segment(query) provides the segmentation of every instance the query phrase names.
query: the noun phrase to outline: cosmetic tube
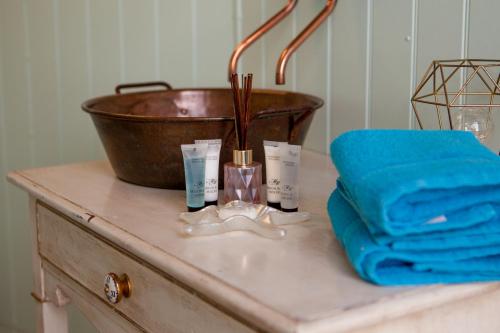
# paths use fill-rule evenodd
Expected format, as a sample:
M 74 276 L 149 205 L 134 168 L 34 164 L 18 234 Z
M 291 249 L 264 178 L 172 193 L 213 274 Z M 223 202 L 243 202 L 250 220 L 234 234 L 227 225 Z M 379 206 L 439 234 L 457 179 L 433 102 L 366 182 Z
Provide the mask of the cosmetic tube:
M 211 140 L 195 140 L 195 144 L 201 144 L 205 143 L 208 144 L 208 148 L 206 157 L 205 174 L 205 206 L 213 205 L 217 205 L 218 201 L 218 191 L 219 169 L 219 162 L 222 139 L 213 139 Z
M 300 158 L 301 146 L 297 145 L 282 144 L 280 147 L 280 173 L 281 209 L 285 212 L 294 212 L 298 211 L 299 191 L 299 174 Z
M 281 169 L 280 160 L 280 145 L 287 145 L 287 142 L 282 142 L 268 141 L 264 140 L 263 145 L 264 145 L 265 159 L 266 175 L 267 205 L 272 208 L 281 209 L 280 200 L 281 202 L 280 187 L 280 167 Z
M 206 157 L 208 148 L 208 144 L 204 143 L 205 144 L 193 144 L 181 145 L 182 153 L 183 153 L 185 177 L 186 189 L 186 198 L 188 211 L 191 212 L 199 210 L 203 208 L 205 203 L 205 173 Z

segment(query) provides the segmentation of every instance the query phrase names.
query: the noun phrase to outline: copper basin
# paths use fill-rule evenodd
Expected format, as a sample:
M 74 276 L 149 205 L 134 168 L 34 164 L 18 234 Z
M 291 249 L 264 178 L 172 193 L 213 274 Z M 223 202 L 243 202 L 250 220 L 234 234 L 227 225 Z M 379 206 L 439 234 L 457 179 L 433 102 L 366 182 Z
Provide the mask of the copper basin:
M 111 164 L 118 178 L 131 183 L 145 186 L 172 189 L 185 189 L 183 162 L 180 145 L 193 143 L 195 139 L 208 139 L 221 138 L 223 142 L 221 153 L 221 164 L 232 160 L 232 151 L 235 144 L 231 89 L 178 89 L 120 94 L 120 88 L 131 86 L 126 85 L 117 87 L 117 94 L 95 98 L 83 103 L 82 109 L 90 114 Z M 252 121 L 249 132 L 249 142 L 254 151 L 254 157 L 256 161 L 264 162 L 263 140 L 287 141 L 294 144 L 302 144 L 311 122 L 314 111 L 323 105 L 321 98 L 299 93 L 269 90 L 254 90 L 251 101 Z M 222 180 L 222 166 L 219 173 Z M 170 88 L 166 83 L 161 85 Z

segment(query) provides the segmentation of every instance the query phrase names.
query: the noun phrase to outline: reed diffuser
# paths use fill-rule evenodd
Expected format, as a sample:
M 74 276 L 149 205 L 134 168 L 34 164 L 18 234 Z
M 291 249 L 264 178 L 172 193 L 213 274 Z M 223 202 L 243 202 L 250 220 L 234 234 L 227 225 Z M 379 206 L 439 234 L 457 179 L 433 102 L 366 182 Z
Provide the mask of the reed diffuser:
M 251 203 L 261 203 L 262 175 L 262 164 L 258 162 L 253 161 L 253 155 L 252 151 L 248 145 L 248 131 L 251 120 L 250 107 L 250 102 L 252 87 L 252 73 L 242 77 L 242 81 L 243 87 L 240 89 L 239 79 L 237 74 L 231 74 L 231 85 L 233 96 L 233 103 L 236 143 L 237 149 L 233 150 L 233 161 L 224 164 L 224 201 L 227 202 L 235 200 L 239 200 Z

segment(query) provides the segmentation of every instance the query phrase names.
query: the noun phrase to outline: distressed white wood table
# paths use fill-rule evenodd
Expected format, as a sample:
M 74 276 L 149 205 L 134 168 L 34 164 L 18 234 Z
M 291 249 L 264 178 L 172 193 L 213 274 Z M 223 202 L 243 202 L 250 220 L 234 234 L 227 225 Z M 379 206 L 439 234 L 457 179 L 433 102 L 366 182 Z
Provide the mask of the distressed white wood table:
M 128 184 L 117 179 L 107 162 L 93 162 L 14 172 L 9 175 L 9 180 L 29 192 L 31 221 L 33 228 L 34 297 L 37 301 L 39 332 L 65 332 L 67 328 L 65 305 L 72 301 L 101 332 L 312 332 L 500 332 L 500 284 L 437 285 L 417 288 L 396 288 L 378 287 L 362 281 L 355 275 L 333 235 L 326 214 L 326 201 L 335 183 L 336 174 L 327 157 L 304 151 L 301 175 L 301 209 L 314 213 L 312 221 L 299 225 L 289 226 L 287 238 L 280 241 L 264 239 L 250 233 L 238 232 L 212 237 L 187 238 L 182 235 L 178 214 L 185 209 L 184 192 L 147 188 Z M 131 284 L 131 294 L 115 304 L 109 303 L 104 292 L 105 275 L 111 272 L 119 276 L 126 274 Z

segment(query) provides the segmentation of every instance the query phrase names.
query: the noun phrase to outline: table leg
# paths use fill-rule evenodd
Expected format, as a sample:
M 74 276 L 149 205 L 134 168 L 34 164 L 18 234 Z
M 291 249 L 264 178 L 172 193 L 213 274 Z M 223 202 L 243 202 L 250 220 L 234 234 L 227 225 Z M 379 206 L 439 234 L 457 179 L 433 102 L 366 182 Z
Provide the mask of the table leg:
M 69 300 L 62 294 L 56 294 L 51 300 L 47 297 L 44 286 L 44 271 L 42 265 L 42 261 L 38 250 L 37 207 L 35 198 L 30 195 L 29 204 L 29 210 L 32 235 L 32 258 L 34 285 L 32 296 L 36 300 L 37 332 L 42 333 L 68 333 L 68 328 L 67 311 L 65 307 Z
M 65 307 L 60 307 L 50 302 L 46 302 L 37 304 L 37 309 L 36 313 L 37 317 L 37 332 L 42 333 L 47 333 L 51 332 L 58 333 L 64 333 L 68 332 L 68 327 L 67 312 Z

